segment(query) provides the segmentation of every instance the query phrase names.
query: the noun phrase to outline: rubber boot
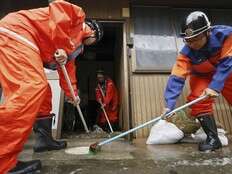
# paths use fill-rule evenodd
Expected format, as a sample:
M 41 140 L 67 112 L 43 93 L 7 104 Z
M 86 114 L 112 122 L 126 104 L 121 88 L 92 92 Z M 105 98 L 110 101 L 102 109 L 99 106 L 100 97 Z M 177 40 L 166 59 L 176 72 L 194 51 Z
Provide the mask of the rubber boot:
M 213 151 L 222 147 L 222 145 L 218 136 L 217 129 L 217 127 L 213 116 L 211 115 L 205 115 L 198 117 L 198 119 L 200 122 L 203 129 L 207 136 L 207 140 L 199 144 L 199 151 Z
M 67 147 L 67 142 L 65 141 L 57 141 L 53 139 L 51 131 L 52 125 L 52 117 L 45 117 L 47 118 L 37 119 L 33 129 L 35 133 L 35 144 L 33 148 L 34 150 L 34 152 L 41 152 L 54 150 L 58 150 L 63 149 Z
M 33 160 L 31 161 L 24 162 L 22 161 L 18 161 L 15 167 L 8 172 L 8 174 L 34 174 L 40 172 L 42 166 L 40 160 Z

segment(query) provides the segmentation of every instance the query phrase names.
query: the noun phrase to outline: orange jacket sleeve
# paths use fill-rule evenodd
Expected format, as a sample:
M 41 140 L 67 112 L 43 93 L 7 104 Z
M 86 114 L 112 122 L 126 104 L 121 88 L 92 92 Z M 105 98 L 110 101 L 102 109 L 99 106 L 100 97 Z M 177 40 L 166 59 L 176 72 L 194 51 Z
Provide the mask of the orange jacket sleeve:
M 225 41 L 223 44 L 221 53 L 220 60 L 226 58 L 227 58 L 232 56 L 232 35 L 230 35 Z
M 55 45 L 56 49 L 63 49 L 69 54 L 73 52 L 81 43 L 81 39 L 83 34 L 83 23 L 85 18 L 85 14 L 83 10 L 79 7 L 73 4 L 69 3 L 68 2 L 59 0 L 60 1 L 55 1 L 49 4 L 49 12 L 50 16 L 49 23 L 50 31 L 52 42 Z M 77 90 L 76 69 L 74 61 L 75 60 L 71 60 L 65 65 L 72 85 L 76 94 L 77 94 Z M 67 83 L 62 72 L 61 71 L 60 67 L 58 65 L 58 71 L 60 78 L 60 85 L 61 87 L 64 91 L 67 96 L 71 96 Z
M 172 73 L 170 74 L 177 76 L 177 77 L 181 77 L 185 79 L 188 75 L 189 75 L 190 71 L 191 64 L 189 59 L 185 56 L 181 54 L 179 55 L 178 56 L 176 62 L 173 67 L 172 69 Z
M 98 86 L 97 85 L 95 93 L 96 97 L 96 99 L 97 101 L 101 100 L 102 102 L 103 98 L 103 97 L 100 90 Z
M 65 1 L 55 1 L 49 4 L 49 12 L 50 16 L 49 23 L 51 38 L 57 50 L 63 48 L 66 52 L 70 53 L 75 50 L 76 46 L 77 46 L 81 43 L 74 43 L 74 38 L 78 38 L 79 33 L 80 35 L 83 29 L 83 23 L 85 18 L 85 14 L 83 10 L 79 7 L 73 4 L 69 3 Z
M 104 96 L 102 95 L 101 90 L 99 86 L 97 86 L 96 91 L 96 98 L 97 102 L 98 100 L 102 100 L 102 103 L 105 105 L 109 105 L 109 104 L 112 100 L 113 96 L 115 95 L 114 86 L 113 82 L 111 80 L 107 80 L 106 87 L 106 95 Z
M 106 105 L 108 105 L 111 101 L 114 95 L 114 93 L 113 82 L 111 81 L 106 80 L 108 81 L 106 89 L 106 97 L 105 95 L 103 103 Z

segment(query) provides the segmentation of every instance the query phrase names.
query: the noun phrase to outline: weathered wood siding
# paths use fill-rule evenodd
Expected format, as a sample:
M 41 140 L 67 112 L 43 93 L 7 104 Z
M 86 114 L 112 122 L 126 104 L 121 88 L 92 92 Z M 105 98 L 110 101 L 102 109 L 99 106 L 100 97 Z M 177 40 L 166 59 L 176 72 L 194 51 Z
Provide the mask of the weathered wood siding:
M 83 9 L 86 13 L 87 17 L 95 18 L 100 19 L 105 19 L 103 20 L 110 19 L 114 20 L 117 19 L 122 19 L 122 8 L 128 8 L 129 6 L 129 1 L 127 0 L 112 1 L 106 0 L 99 0 L 95 1 L 91 0 L 74 0 L 70 1 L 82 7 Z
M 211 0 L 194 0 L 190 1 L 182 0 L 174 0 L 176 1 L 170 0 L 130 0 L 130 4 L 131 3 L 134 5 L 154 6 L 164 6 L 181 7 L 188 7 L 195 8 L 193 7 L 208 8 L 230 8 L 232 4 L 232 1 L 230 0 L 213 1 Z
M 164 74 L 133 74 L 131 77 L 131 93 L 132 113 L 133 127 L 137 126 L 158 116 L 161 114 L 163 107 L 164 100 L 163 96 L 163 92 L 165 88 L 168 76 Z M 228 106 L 227 102 L 220 96 L 216 101 L 214 114 L 216 119 L 224 126 L 228 133 L 232 134 L 232 108 Z M 138 131 L 134 134 L 137 138 L 148 137 L 151 126 L 142 129 Z M 187 85 L 185 86 L 184 92 L 178 101 L 177 105 L 181 105 L 186 101 L 186 97 L 188 92 Z

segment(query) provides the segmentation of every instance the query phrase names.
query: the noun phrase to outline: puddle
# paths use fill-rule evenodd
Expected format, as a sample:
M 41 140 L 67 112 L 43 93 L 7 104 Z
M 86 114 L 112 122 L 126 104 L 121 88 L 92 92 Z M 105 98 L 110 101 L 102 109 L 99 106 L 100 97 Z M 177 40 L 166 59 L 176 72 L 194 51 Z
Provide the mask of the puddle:
M 224 166 L 230 164 L 231 166 L 232 162 L 232 158 L 228 158 L 224 157 L 226 158 L 216 158 L 204 160 L 195 161 L 185 160 L 179 161 L 174 163 L 174 166 Z
M 81 147 L 69 148 L 65 150 L 65 153 L 69 154 L 78 155 L 84 155 L 89 154 L 89 147 L 85 146 L 86 147 Z

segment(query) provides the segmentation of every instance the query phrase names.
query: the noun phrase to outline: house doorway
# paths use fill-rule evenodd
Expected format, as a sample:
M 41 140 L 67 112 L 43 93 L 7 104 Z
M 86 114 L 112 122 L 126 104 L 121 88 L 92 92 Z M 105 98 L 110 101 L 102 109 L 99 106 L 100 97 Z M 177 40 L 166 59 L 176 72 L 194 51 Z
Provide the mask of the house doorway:
M 122 96 L 125 92 L 124 84 L 125 84 L 124 71 L 124 59 L 125 54 L 123 53 L 124 47 L 124 24 L 121 22 L 102 22 L 103 27 L 104 31 L 104 36 L 102 40 L 97 45 L 89 46 L 84 48 L 84 53 L 76 59 L 77 73 L 76 71 L 78 81 L 79 95 L 81 99 L 81 103 L 80 105 L 87 124 L 90 130 L 92 130 L 94 125 L 97 123 L 98 112 L 99 112 L 101 108 L 96 100 L 95 93 L 95 89 L 97 84 L 96 73 L 98 69 L 104 69 L 105 75 L 109 76 L 114 82 L 119 93 L 120 102 L 119 117 L 119 122 L 118 129 L 121 130 L 123 129 L 123 121 L 124 113 L 122 105 Z M 80 119 L 77 111 L 74 107 L 67 103 L 64 103 L 63 131 L 83 132 L 84 128 Z

